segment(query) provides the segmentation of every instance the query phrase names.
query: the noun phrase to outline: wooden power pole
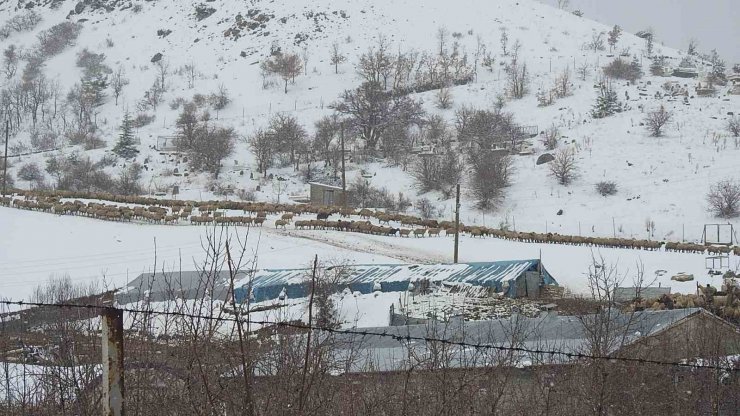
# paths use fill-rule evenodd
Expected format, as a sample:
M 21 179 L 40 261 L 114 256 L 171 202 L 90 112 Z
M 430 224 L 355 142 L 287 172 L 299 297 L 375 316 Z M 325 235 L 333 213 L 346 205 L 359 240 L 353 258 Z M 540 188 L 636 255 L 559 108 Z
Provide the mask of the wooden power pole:
M 10 121 L 6 120 L 5 127 L 6 127 L 5 132 L 5 141 L 4 158 L 3 173 L 2 192 L 2 196 L 6 195 L 7 174 L 8 158 L 8 153 L 9 131 L 9 122 Z
M 345 132 L 344 121 L 342 121 L 341 124 L 340 138 L 341 148 L 341 158 L 342 180 L 342 205 L 345 209 L 347 206 L 346 181 L 345 158 L 345 147 L 344 140 Z
M 456 196 L 455 219 L 455 224 L 454 257 L 454 263 L 458 263 L 459 239 L 460 230 L 459 227 L 459 222 L 460 200 L 460 186 L 458 183 L 456 186 Z
M 104 415 L 109 416 L 121 416 L 125 415 L 124 404 L 124 356 L 123 333 L 123 311 L 119 309 L 108 307 L 103 310 L 101 315 L 102 327 L 102 344 L 103 396 Z

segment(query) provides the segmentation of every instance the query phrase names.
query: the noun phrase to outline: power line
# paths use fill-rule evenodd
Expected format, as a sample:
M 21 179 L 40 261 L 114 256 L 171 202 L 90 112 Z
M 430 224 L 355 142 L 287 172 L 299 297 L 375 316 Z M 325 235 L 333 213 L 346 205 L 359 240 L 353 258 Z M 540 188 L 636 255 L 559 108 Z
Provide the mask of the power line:
M 210 316 L 192 313 L 172 311 L 159 311 L 128 308 L 118 308 L 110 306 L 67 303 L 50 303 L 0 300 L 0 304 L 12 306 L 24 306 L 70 308 L 97 310 L 115 310 L 129 313 L 179 317 L 193 319 L 200 319 L 268 326 L 274 326 L 308 330 L 315 330 L 332 334 L 343 335 L 356 335 L 364 337 L 386 337 L 401 342 L 421 341 L 427 343 L 436 343 L 465 348 L 473 348 L 477 350 L 489 350 L 524 353 L 545 356 L 560 356 L 572 359 L 585 359 L 607 361 L 615 361 L 697 369 L 705 369 L 740 372 L 740 367 L 705 364 L 693 364 L 686 362 L 665 361 L 631 357 L 603 356 L 572 352 L 508 346 L 479 343 L 475 344 L 462 341 L 454 341 L 449 339 L 395 334 L 384 332 L 361 331 L 356 329 L 337 329 L 328 327 L 291 322 L 243 319 L 218 316 Z

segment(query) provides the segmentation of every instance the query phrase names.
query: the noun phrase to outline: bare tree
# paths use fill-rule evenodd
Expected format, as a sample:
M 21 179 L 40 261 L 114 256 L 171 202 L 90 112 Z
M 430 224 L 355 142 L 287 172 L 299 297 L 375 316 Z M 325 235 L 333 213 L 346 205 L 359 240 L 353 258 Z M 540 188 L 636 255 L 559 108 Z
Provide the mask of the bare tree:
M 332 44 L 330 63 L 335 66 L 335 74 L 338 74 L 338 65 L 344 63 L 347 59 L 345 55 L 341 52 L 338 41 Z
M 615 48 L 621 35 L 622 31 L 621 27 L 619 25 L 615 25 L 608 33 L 608 42 L 610 49 L 610 53 Z
M 367 82 L 372 83 L 376 83 L 382 86 L 385 91 L 388 87 L 388 80 L 393 72 L 396 62 L 393 58 L 390 52 L 390 43 L 385 35 L 379 35 L 376 47 L 372 47 L 365 53 L 361 56 L 356 69 L 358 74 Z
M 160 60 L 156 62 L 156 64 L 159 83 L 158 84 L 161 89 L 161 92 L 165 92 L 167 89 L 166 83 L 169 72 L 170 64 L 164 60 Z
M 227 107 L 231 100 L 229 96 L 228 91 L 223 83 L 221 83 L 218 88 L 217 92 L 211 94 L 208 98 L 208 100 L 211 106 L 216 112 L 216 118 L 218 119 L 219 111 Z
M 278 53 L 265 62 L 265 67 L 269 73 L 277 74 L 284 80 L 284 91 L 287 95 L 288 88 L 287 90 L 288 81 L 294 81 L 296 76 L 297 76 L 302 72 L 303 66 L 300 57 L 296 54 Z
M 513 161 L 510 155 L 501 152 L 491 151 L 481 151 L 470 156 L 470 161 L 472 166 L 469 183 L 478 208 L 488 210 L 497 207 L 504 195 L 504 190 L 510 183 L 513 170 Z
M 308 69 L 308 64 L 310 56 L 309 48 L 306 46 L 304 46 L 301 51 L 301 55 L 304 72 L 304 76 L 305 74 L 307 77 Z
M 556 152 L 555 159 L 548 164 L 551 176 L 558 180 L 561 185 L 568 185 L 578 176 L 578 167 L 575 149 L 571 147 L 567 147 Z
M 648 130 L 653 137 L 658 137 L 662 136 L 664 126 L 669 123 L 672 118 L 672 113 L 666 110 L 662 104 L 658 109 L 652 111 L 647 114 L 644 120 L 645 125 Z
M 436 37 L 439 48 L 439 55 L 444 55 L 449 36 L 449 31 L 446 27 L 442 26 L 437 29 Z
M 595 52 L 599 51 L 603 51 L 605 49 L 604 42 L 604 31 L 599 32 L 593 31 L 591 39 L 587 44 L 588 48 Z
M 11 79 L 15 74 L 17 70 L 19 59 L 19 54 L 17 49 L 15 45 L 11 43 L 3 52 L 3 68 L 7 79 Z
M 194 135 L 194 139 L 189 154 L 189 163 L 192 169 L 196 171 L 203 171 L 211 173 L 218 179 L 222 160 L 232 154 L 234 149 L 234 140 L 235 134 L 233 129 L 221 127 L 205 122 L 197 127 Z
M 529 75 L 526 63 L 519 63 L 518 59 L 515 58 L 507 67 L 507 90 L 510 97 L 517 99 L 521 99 L 527 94 L 529 87 Z
M 725 179 L 711 186 L 707 198 L 710 212 L 718 217 L 725 218 L 732 218 L 740 215 L 740 183 L 730 179 Z
M 735 137 L 740 137 L 740 117 L 736 116 L 732 116 L 734 117 L 730 117 L 727 121 L 727 129 L 730 134 Z
M 586 81 L 586 78 L 589 76 L 590 72 L 590 66 L 587 62 L 583 62 L 578 68 L 577 70 L 579 77 L 582 81 Z
M 274 161 L 275 147 L 274 141 L 270 134 L 260 129 L 248 139 L 247 143 L 255 157 L 258 167 L 258 172 L 262 172 L 266 178 L 267 176 L 267 171 L 272 165 Z
M 122 66 L 119 66 L 114 72 L 111 79 L 111 86 L 115 100 L 115 104 L 117 107 L 118 100 L 121 94 L 124 87 L 129 84 L 129 79 L 126 78 L 124 70 Z
M 271 137 L 275 144 L 276 153 L 279 153 L 286 162 L 294 166 L 298 170 L 299 154 L 306 146 L 307 136 L 306 131 L 296 118 L 284 113 L 277 113 L 271 118 L 267 134 Z
M 558 8 L 562 10 L 568 8 L 570 4 L 570 0 L 558 0 L 557 3 Z
M 558 145 L 558 142 L 560 138 L 560 133 L 558 128 L 554 124 L 544 132 L 544 136 L 542 140 L 543 145 L 545 146 L 546 150 L 550 151 L 555 149 Z
M 403 127 L 421 123 L 424 112 L 419 103 L 404 95 L 390 94 L 384 91 L 380 84 L 365 82 L 355 90 L 346 90 L 340 97 L 341 101 L 331 105 L 338 113 L 348 116 L 348 124 L 360 131 L 360 136 L 366 143 L 368 149 L 376 150 L 382 139 L 383 151 L 389 151 L 392 147 L 391 137 L 385 133 L 399 124 Z
M 555 88 L 557 98 L 563 98 L 568 96 L 572 94 L 572 88 L 571 73 L 570 69 L 567 65 L 564 71 L 557 76 L 555 83 Z
M 437 100 L 437 107 L 440 109 L 447 109 L 451 108 L 453 103 L 453 99 L 451 91 L 449 87 L 445 86 L 439 90 L 436 96 Z
M 503 56 L 508 56 L 508 39 L 509 41 L 508 33 L 505 27 L 501 31 L 500 39 L 500 43 L 502 51 Z
M 195 65 L 192 61 L 191 63 L 184 65 L 184 73 L 187 81 L 187 85 L 189 89 L 194 88 L 196 80 L 198 76 L 198 72 Z
M 17 177 L 22 180 L 30 182 L 38 182 L 43 180 L 43 173 L 36 163 L 30 162 L 20 167 L 17 173 Z

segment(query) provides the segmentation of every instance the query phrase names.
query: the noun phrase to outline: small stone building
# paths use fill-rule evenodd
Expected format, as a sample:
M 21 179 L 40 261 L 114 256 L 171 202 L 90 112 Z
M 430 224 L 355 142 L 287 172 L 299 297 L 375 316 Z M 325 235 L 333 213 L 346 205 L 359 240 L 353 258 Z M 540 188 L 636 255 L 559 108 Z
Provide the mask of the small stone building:
M 310 202 L 312 205 L 335 206 L 343 206 L 345 202 L 345 198 L 348 197 L 348 191 L 344 191 L 341 186 L 337 186 L 311 182 L 310 184 Z

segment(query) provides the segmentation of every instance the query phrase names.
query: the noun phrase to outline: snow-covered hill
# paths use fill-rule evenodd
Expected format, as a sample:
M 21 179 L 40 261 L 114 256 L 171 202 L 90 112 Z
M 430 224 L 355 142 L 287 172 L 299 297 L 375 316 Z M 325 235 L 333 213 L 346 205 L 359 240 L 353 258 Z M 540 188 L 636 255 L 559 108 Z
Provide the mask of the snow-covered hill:
M 438 114 L 453 124 L 456 110 L 465 105 L 491 109 L 497 97 L 505 93 L 506 81 L 501 33 L 506 30 L 510 49 L 518 40 L 520 61 L 526 63 L 531 75 L 531 93 L 519 100 L 508 100 L 505 107 L 521 125 L 536 126 L 540 132 L 555 124 L 563 137 L 561 145 L 576 148 L 580 175 L 569 187 L 562 186 L 549 176 L 547 166 L 534 164 L 543 147 L 535 138 L 535 155 L 516 156 L 513 180 L 500 207 L 491 213 L 474 209 L 472 197 L 464 191 L 463 221 L 525 230 L 644 238 L 700 240 L 703 224 L 717 221 L 707 212 L 705 196 L 710 185 L 720 179 L 739 176 L 736 161 L 740 151 L 740 142 L 724 131 L 728 114 L 740 112 L 740 96 L 726 96 L 726 86 L 714 97 L 693 97 L 697 80 L 650 76 L 644 39 L 624 33 L 613 53 L 591 50 L 583 46 L 612 28 L 530 0 L 473 1 L 365 0 L 325 0 L 294 2 L 216 0 L 207 2 L 157 1 L 39 1 L 32 9 L 44 19 L 31 31 L 11 32 L 1 43 L 29 51 L 37 41 L 37 34 L 66 19 L 83 25 L 75 44 L 45 62 L 46 78 L 59 81 L 61 101 L 83 73 L 74 61 L 83 48 L 106 55 L 105 64 L 114 70 L 121 67 L 129 81 L 116 105 L 109 92 L 105 103 L 95 109 L 95 122 L 107 147 L 86 152 L 98 161 L 114 146 L 125 108 L 136 115 L 137 105 L 160 74 L 152 59 L 158 53 L 169 67 L 163 103 L 147 113 L 156 117 L 152 123 L 135 131 L 141 142 L 138 162 L 147 162 L 144 190 L 153 193 L 178 185 L 184 197 L 209 199 L 214 184 L 209 174 L 173 176 L 176 158 L 156 152 L 157 136 L 173 136 L 178 111 L 168 105 L 179 98 L 187 100 L 225 88 L 233 101 L 223 110 L 211 113 L 216 123 L 234 128 L 240 137 L 249 137 L 278 111 L 293 115 L 311 133 L 318 118 L 332 113 L 328 106 L 345 90 L 357 87 L 361 81 L 354 68 L 360 56 L 383 37 L 390 42 L 392 52 L 413 50 L 432 53 L 439 49 L 437 34 L 440 28 L 446 28 L 448 47 L 456 41 L 471 61 L 480 41 L 495 60 L 492 71 L 479 66 L 476 82 L 451 88 L 454 104 L 449 110 L 435 108 L 436 90 L 413 95 L 429 114 Z M 625 49 L 640 61 L 646 76 L 633 85 L 617 80 L 613 86 L 630 110 L 598 121 L 590 116 L 602 67 Z M 258 199 L 271 200 L 277 198 L 269 181 L 259 179 L 254 158 L 241 139 L 222 167 L 219 183 L 253 191 Z M 308 57 L 306 74 L 298 76 L 285 94 L 279 81 L 265 89 L 259 65 L 277 48 Z M 350 180 L 366 170 L 372 185 L 417 198 L 412 178 L 402 168 L 380 161 L 366 165 L 348 164 Z M 548 107 L 538 107 L 535 91 L 550 88 L 558 74 L 568 68 L 573 72 L 573 94 Z M 646 113 L 662 105 L 675 114 L 664 138 L 652 138 L 640 124 Z M 676 81 L 691 92 L 687 105 L 681 99 L 655 98 L 665 81 Z M 15 15 L 27 13 L 27 2 L 0 1 L 0 28 Z M 308 185 L 289 167 L 272 171 L 289 179 L 289 194 L 306 194 Z M 595 182 L 612 179 L 620 187 L 617 195 L 605 198 L 594 192 Z M 30 142 L 31 124 L 27 123 L 11 140 L 11 148 L 22 150 Z M 676 67 L 684 54 L 662 46 L 657 39 L 655 53 L 667 56 L 667 66 Z M 13 157 L 12 173 L 31 160 L 42 166 L 49 153 Z M 334 42 L 348 58 L 336 74 L 329 60 Z M 445 216 L 449 216 L 453 202 L 438 195 L 427 195 Z M 184 67 L 191 64 L 197 71 L 193 87 L 189 87 Z M 589 72 L 584 81 L 577 77 L 574 70 L 587 64 Z M 2 79 L 5 87 L 20 77 L 20 68 L 13 81 Z M 124 163 L 106 169 L 115 174 Z M 61 152 L 68 155 L 75 149 L 67 146 Z M 18 180 L 17 185 L 25 188 L 31 184 Z

